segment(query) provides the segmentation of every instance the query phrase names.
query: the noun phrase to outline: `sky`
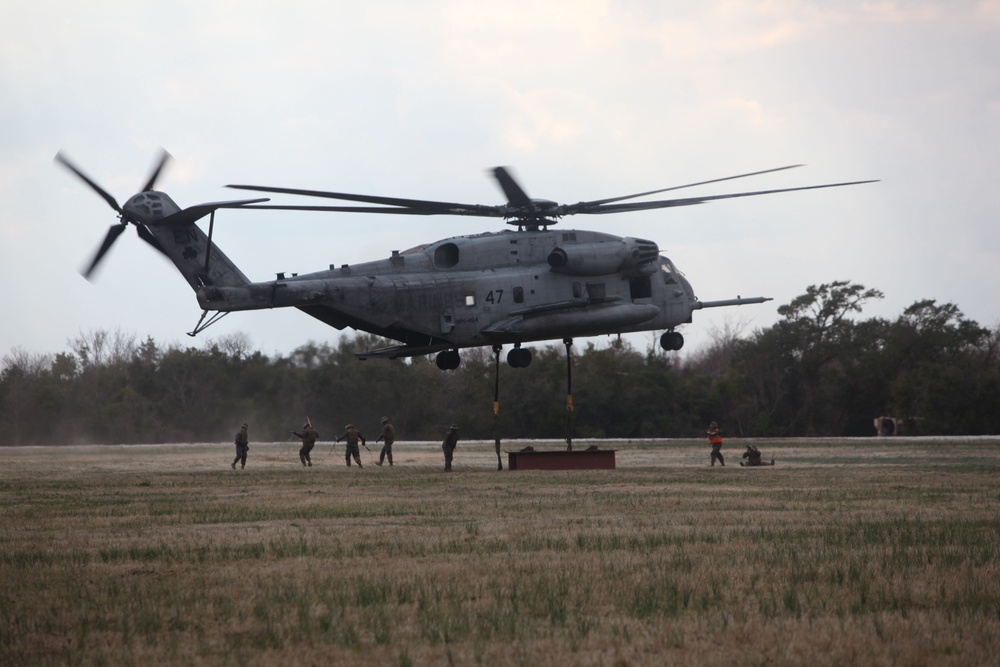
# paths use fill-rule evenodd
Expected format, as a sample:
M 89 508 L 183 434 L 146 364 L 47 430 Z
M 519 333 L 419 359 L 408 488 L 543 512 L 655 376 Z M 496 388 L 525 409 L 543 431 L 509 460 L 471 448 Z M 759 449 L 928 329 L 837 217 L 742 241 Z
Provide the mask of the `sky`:
M 699 311 L 682 329 L 691 355 L 725 331 L 751 332 L 780 320 L 777 310 L 811 286 L 845 279 L 885 293 L 860 316 L 894 318 L 919 299 L 955 304 L 966 317 L 990 328 L 1000 324 L 1000 185 L 1000 0 L 892 1 L 769 0 L 476 2 L 460 0 L 177 2 L 0 0 L 0 359 L 14 352 L 53 354 L 70 351 L 70 341 L 95 330 L 116 331 L 165 344 L 202 346 L 239 333 L 264 354 L 285 355 L 309 341 L 335 344 L 342 334 L 293 309 L 231 314 L 196 338 L 186 336 L 201 315 L 193 292 L 169 263 L 130 231 L 119 238 L 90 283 L 80 273 L 117 217 L 105 201 L 52 159 L 59 150 L 122 203 L 140 188 L 163 148 L 174 157 L 156 185 L 181 206 L 250 196 L 222 186 L 246 183 L 486 204 L 505 201 L 488 169 L 507 165 L 529 195 L 569 204 L 796 164 L 805 167 L 682 191 L 683 197 L 879 178 L 874 184 L 728 200 L 665 210 L 563 219 L 561 228 L 590 229 L 654 240 L 688 278 L 701 300 L 769 295 L 769 304 Z M 220 211 L 213 239 L 253 281 L 385 258 L 392 252 L 455 235 L 501 230 L 506 225 L 491 219 L 285 212 Z M 642 350 L 655 340 L 647 333 L 630 341 Z

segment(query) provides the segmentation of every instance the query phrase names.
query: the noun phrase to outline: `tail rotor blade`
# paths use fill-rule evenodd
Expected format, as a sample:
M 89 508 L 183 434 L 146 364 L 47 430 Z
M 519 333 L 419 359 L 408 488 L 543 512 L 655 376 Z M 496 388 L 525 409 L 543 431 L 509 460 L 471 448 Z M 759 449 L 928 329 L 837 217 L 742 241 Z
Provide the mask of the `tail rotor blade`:
M 123 211 L 115 199 L 106 191 L 74 165 L 60 152 L 55 156 L 55 160 L 70 170 L 91 187 L 96 192 L 117 212 L 123 216 Z
M 146 183 L 139 192 L 150 191 L 154 189 L 155 183 L 165 165 L 173 157 L 164 149 L 159 162 L 151 173 Z
M 157 239 L 148 228 L 141 224 L 137 224 L 136 227 L 139 237 L 158 251 L 166 256 L 167 254 Z
M 81 274 L 89 280 L 105 256 L 118 238 L 125 230 L 129 223 L 135 224 L 140 238 L 160 252 L 166 254 L 163 247 L 152 232 L 137 220 L 132 219 L 112 196 L 76 166 L 60 151 L 55 155 L 55 160 L 71 171 L 97 193 L 119 214 L 120 224 L 111 226 L 86 269 L 81 270 Z M 165 149 L 161 154 L 142 189 L 141 192 L 147 192 L 154 189 L 156 182 L 171 156 Z M 261 199 L 254 202 L 267 200 Z
M 119 225 L 115 225 L 110 228 L 105 238 L 87 269 L 81 274 L 89 280 L 91 275 L 110 248 L 120 235 L 125 231 L 128 224 L 124 223 Z

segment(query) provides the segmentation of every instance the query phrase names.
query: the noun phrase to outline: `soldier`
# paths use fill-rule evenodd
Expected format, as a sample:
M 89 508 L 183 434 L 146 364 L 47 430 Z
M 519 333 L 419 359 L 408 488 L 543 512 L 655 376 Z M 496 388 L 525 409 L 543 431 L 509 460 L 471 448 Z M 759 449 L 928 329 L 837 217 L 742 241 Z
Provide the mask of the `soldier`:
M 241 427 L 241 429 L 235 436 L 236 456 L 231 465 L 234 470 L 237 462 L 241 462 L 241 469 L 245 468 L 246 460 L 249 447 L 248 436 L 248 426 L 245 422 Z
M 723 438 L 717 422 L 712 421 L 706 433 L 712 448 L 711 457 L 711 465 L 714 467 L 717 458 L 721 465 L 725 465 L 723 456 L 721 452 L 721 448 L 723 444 Z
M 348 424 L 345 428 L 345 433 L 335 440 L 339 443 L 341 439 L 347 440 L 345 458 L 347 466 L 351 467 L 351 458 L 353 457 L 359 468 L 363 468 L 360 457 L 358 442 L 360 439 L 361 444 L 366 446 L 366 439 L 352 424 Z
M 754 445 L 749 444 L 741 459 L 748 459 L 746 464 L 741 460 L 739 465 L 748 467 L 757 466 L 763 466 L 774 465 L 774 460 L 772 456 L 770 463 L 763 462 L 761 453 Z
M 302 466 L 312 467 L 310 453 L 314 446 L 319 434 L 313 427 L 307 417 L 307 422 L 303 425 L 301 433 L 293 430 L 293 434 L 302 439 L 303 443 L 299 453 Z
M 393 466 L 392 447 L 395 434 L 394 427 L 388 417 L 382 417 L 381 422 L 383 429 L 381 435 L 377 438 L 376 443 L 383 439 L 386 441 L 380 452 L 379 459 L 375 464 L 379 466 L 383 465 L 383 461 L 387 458 L 390 466 Z
M 453 424 L 447 432 L 442 445 L 445 461 L 445 471 L 451 471 L 453 453 L 457 445 L 458 437 L 458 426 Z

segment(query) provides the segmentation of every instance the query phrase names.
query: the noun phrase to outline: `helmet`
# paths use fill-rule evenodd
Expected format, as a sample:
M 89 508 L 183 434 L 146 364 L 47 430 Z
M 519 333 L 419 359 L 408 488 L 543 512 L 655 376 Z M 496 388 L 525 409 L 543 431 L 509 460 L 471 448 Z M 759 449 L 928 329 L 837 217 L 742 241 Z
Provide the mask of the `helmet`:
M 710 423 L 710 428 L 717 428 L 718 426 L 717 422 L 714 421 Z
M 353 424 L 347 424 L 345 427 L 345 429 L 352 429 L 354 428 Z
M 304 424 L 302 428 L 309 428 L 310 426 L 310 424 L 308 422 Z
M 450 430 L 458 430 L 458 426 L 456 424 L 452 424 L 450 428 Z
M 381 419 L 381 423 L 384 424 L 388 422 L 389 422 L 389 418 L 384 416 Z

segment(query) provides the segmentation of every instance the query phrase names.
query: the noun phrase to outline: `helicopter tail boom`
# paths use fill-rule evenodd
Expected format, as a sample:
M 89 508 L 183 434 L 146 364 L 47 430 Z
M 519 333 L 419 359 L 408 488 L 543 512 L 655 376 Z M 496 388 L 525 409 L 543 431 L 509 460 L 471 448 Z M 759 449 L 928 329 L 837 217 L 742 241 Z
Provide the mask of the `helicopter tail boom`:
M 328 285 L 323 280 L 287 282 L 280 279 L 275 281 L 225 286 L 205 285 L 195 288 L 199 303 L 203 309 L 221 311 L 235 311 L 254 310 L 315 305 L 328 299 L 329 295 Z

